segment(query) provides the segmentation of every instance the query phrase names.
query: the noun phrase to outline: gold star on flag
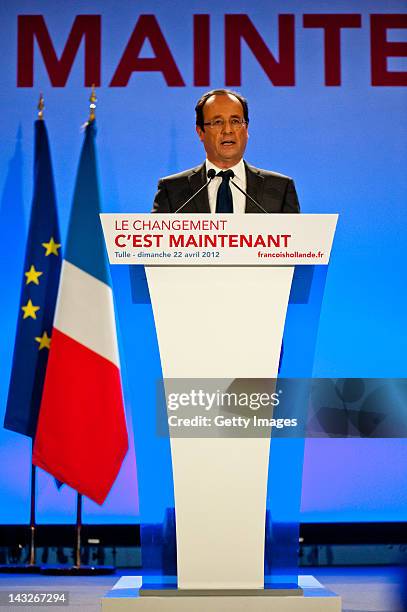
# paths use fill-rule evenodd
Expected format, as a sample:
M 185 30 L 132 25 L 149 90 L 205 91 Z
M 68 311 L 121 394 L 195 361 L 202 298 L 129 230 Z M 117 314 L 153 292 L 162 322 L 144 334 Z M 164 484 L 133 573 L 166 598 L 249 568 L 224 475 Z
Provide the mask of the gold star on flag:
M 43 273 L 44 272 L 37 271 L 34 266 L 35 265 L 31 265 L 29 271 L 25 272 L 25 276 L 27 277 L 26 284 L 28 284 L 32 282 L 37 285 L 39 285 L 39 281 L 38 279 Z
M 34 319 L 36 319 L 36 312 L 41 308 L 33 305 L 31 299 L 29 299 L 26 305 L 21 308 L 24 312 L 23 319 L 30 317 Z
M 35 341 L 39 342 L 38 350 L 42 350 L 44 348 L 50 349 L 51 338 L 49 337 L 48 336 L 46 331 L 44 331 L 41 337 L 35 337 Z
M 55 243 L 55 242 L 52 236 L 47 244 L 46 242 L 42 243 L 42 246 L 46 249 L 45 256 L 50 256 L 48 255 L 53 254 L 57 256 L 59 255 L 58 250 L 59 247 L 60 249 L 61 244 Z

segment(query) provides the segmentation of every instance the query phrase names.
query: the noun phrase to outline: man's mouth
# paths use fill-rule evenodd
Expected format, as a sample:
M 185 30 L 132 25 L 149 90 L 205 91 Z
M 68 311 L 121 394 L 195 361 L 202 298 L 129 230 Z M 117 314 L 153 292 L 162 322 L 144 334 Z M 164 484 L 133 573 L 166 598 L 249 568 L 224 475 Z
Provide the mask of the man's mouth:
M 221 141 L 221 145 L 224 146 L 231 146 L 235 144 L 235 141 L 233 140 L 228 140 L 230 139 Z

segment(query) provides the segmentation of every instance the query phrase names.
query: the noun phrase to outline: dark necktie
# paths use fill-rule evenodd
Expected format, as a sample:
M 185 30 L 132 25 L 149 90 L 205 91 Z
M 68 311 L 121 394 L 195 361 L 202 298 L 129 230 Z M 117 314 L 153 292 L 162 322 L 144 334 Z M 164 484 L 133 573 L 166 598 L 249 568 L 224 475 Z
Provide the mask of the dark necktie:
M 222 182 L 218 189 L 217 195 L 216 208 L 216 213 L 233 213 L 233 198 L 230 186 L 230 180 L 234 175 L 233 171 L 229 170 L 224 171 L 220 171 L 217 175 L 218 177 L 222 177 Z

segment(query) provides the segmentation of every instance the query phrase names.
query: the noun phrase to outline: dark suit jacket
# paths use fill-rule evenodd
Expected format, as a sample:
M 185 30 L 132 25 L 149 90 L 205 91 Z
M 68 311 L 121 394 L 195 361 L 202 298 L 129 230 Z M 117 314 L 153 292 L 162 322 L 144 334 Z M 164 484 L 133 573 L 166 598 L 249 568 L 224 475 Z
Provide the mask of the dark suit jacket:
M 256 168 L 245 162 L 246 172 L 246 191 L 268 211 L 272 213 L 299 213 L 300 209 L 294 183 L 292 179 L 281 174 Z M 159 180 L 157 192 L 154 201 L 153 212 L 162 213 L 173 213 L 206 182 L 206 168 L 205 164 Z M 210 209 L 207 189 L 205 189 L 179 212 L 186 213 L 210 213 Z M 245 213 L 262 213 L 260 209 L 247 198 Z

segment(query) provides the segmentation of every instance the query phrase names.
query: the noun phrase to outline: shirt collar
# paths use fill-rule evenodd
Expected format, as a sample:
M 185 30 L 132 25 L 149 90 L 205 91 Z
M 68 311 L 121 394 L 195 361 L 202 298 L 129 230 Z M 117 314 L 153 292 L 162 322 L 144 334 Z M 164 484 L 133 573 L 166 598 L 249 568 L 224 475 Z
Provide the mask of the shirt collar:
M 234 173 L 236 178 L 240 181 L 244 182 L 245 178 L 245 166 L 242 158 L 238 163 L 230 168 Z M 206 166 L 206 172 L 213 167 L 217 174 L 224 169 L 218 167 L 211 162 L 207 158 L 205 162 Z

